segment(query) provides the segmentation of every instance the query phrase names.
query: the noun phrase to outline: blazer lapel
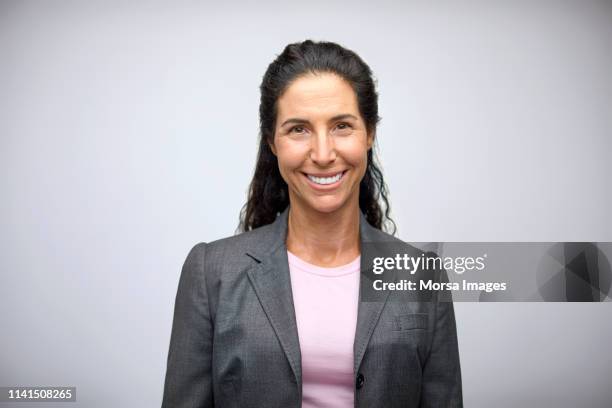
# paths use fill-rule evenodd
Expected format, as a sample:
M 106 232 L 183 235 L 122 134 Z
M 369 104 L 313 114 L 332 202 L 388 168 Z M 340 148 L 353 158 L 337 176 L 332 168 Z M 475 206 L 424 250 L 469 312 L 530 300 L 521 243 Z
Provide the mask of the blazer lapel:
M 247 272 L 249 279 L 286 355 L 295 376 L 297 384 L 301 384 L 302 379 L 301 364 L 301 355 L 293 301 L 287 253 L 286 242 L 288 208 L 281 213 L 270 227 L 270 236 L 262 239 L 262 243 L 270 243 L 271 247 L 261 250 L 251 250 L 246 253 L 259 262 Z
M 368 344 L 380 315 L 388 298 L 390 291 L 385 291 L 378 293 L 374 293 L 372 283 L 375 276 L 372 272 L 372 265 L 367 265 L 363 249 L 363 243 L 374 243 L 388 240 L 384 233 L 370 225 L 364 215 L 360 211 L 360 241 L 362 245 L 361 256 L 361 266 L 358 311 L 357 324 L 354 342 L 354 373 L 357 374 Z M 363 298 L 366 293 L 371 295 L 366 298 L 377 300 L 364 301 Z M 396 278 L 395 272 L 393 275 L 393 282 Z

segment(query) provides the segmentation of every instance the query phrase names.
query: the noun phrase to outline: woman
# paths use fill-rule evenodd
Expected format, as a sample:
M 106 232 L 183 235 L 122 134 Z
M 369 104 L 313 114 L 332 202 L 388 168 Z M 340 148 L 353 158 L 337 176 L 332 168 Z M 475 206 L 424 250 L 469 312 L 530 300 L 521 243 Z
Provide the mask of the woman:
M 378 118 L 377 94 L 369 67 L 353 52 L 333 43 L 306 41 L 289 45 L 266 70 L 261 86 L 260 121 L 260 144 L 255 172 L 241 220 L 242 234 L 209 243 L 199 243 L 190 252 L 183 267 L 176 300 L 162 407 L 431 407 L 442 408 L 462 406 L 461 377 L 453 306 L 451 302 L 392 302 L 385 296 L 375 303 L 360 297 L 372 282 L 359 272 L 368 269 L 360 255 L 364 242 L 402 242 L 381 230 L 389 220 L 385 183 L 372 153 Z M 417 257 L 421 252 L 405 243 L 405 249 Z

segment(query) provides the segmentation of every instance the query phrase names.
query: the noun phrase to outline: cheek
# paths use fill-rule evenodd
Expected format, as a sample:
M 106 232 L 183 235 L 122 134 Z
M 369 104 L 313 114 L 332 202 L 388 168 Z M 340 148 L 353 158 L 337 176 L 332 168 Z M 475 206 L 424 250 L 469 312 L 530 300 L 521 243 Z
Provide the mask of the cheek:
M 358 168 L 362 168 L 365 170 L 367 163 L 367 145 L 358 141 L 350 141 L 350 140 L 338 147 L 342 149 L 342 156 L 346 162 L 347 162 L 352 166 Z
M 306 156 L 308 148 L 299 143 L 294 143 L 290 141 L 280 140 L 276 143 L 277 157 L 281 173 L 286 179 L 288 173 L 302 166 Z

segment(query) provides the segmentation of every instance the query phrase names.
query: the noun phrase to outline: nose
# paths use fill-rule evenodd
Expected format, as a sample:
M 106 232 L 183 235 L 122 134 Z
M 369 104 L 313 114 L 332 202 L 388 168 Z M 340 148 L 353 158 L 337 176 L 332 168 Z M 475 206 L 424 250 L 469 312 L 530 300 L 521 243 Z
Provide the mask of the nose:
M 323 132 L 316 135 L 316 137 L 312 138 L 312 143 L 310 152 L 310 156 L 311 160 L 320 166 L 323 167 L 327 166 L 335 161 L 337 156 L 335 145 L 333 138 L 328 134 Z

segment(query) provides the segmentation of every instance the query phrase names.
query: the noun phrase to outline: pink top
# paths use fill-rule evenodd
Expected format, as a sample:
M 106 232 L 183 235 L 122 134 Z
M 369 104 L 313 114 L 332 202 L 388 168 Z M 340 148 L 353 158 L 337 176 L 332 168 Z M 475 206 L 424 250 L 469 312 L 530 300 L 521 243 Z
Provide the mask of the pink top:
M 345 408 L 354 406 L 354 391 L 355 383 L 353 346 L 357 319 L 360 270 L 360 256 L 348 264 L 339 267 L 325 268 L 308 263 L 288 251 L 288 257 L 293 298 L 302 360 L 302 387 L 303 393 L 302 408 Z

